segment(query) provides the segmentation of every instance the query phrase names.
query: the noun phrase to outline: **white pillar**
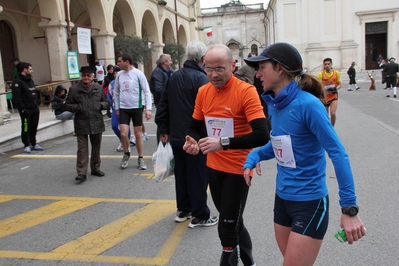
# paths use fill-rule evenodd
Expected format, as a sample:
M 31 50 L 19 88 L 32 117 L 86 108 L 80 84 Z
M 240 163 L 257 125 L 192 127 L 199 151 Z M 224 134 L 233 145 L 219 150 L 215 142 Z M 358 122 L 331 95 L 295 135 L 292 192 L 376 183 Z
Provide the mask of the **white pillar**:
M 49 60 L 51 81 L 68 80 L 67 57 L 67 53 L 68 49 L 67 44 L 67 33 L 66 29 L 67 23 L 64 21 L 43 21 L 39 23 L 39 27 L 43 28 L 45 31 L 45 33 L 47 44 Z
M 109 64 L 115 65 L 115 59 L 114 42 L 114 38 L 117 34 L 113 32 L 101 31 L 96 34 L 93 34 L 93 38 L 95 42 L 96 52 L 97 57 L 96 60 L 104 60 L 104 65 L 105 67 Z
M 356 62 L 357 68 L 358 67 L 365 69 L 364 62 L 357 62 L 357 50 L 358 44 L 354 42 L 354 38 L 353 27 L 347 25 L 353 25 L 353 15 L 354 17 L 353 8 L 353 1 L 342 1 L 341 6 L 341 12 L 342 20 L 341 18 L 342 34 L 342 41 L 340 45 L 341 53 L 341 60 L 342 60 L 341 64 L 342 68 L 349 68 L 352 62 Z
M 303 1 L 302 10 L 309 13 L 306 15 L 307 19 L 307 25 L 302 25 L 308 28 L 308 32 L 308 44 L 306 48 L 308 63 L 307 62 L 308 68 L 312 69 L 321 64 L 322 64 L 323 56 L 324 51 L 320 41 L 321 39 L 321 28 L 320 30 L 321 25 L 320 21 L 322 21 L 322 16 L 321 11 L 322 6 L 319 0 L 312 1 L 310 0 Z

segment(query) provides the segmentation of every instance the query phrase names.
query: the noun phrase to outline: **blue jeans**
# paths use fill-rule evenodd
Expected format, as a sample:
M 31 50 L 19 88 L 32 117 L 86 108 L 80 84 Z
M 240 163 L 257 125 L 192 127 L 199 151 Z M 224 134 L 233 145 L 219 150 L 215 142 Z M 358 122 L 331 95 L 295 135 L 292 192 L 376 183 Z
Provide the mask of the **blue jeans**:
M 65 111 L 60 114 L 55 116 L 56 118 L 56 119 L 64 121 L 69 120 L 75 119 L 74 118 L 74 113 L 67 111 Z

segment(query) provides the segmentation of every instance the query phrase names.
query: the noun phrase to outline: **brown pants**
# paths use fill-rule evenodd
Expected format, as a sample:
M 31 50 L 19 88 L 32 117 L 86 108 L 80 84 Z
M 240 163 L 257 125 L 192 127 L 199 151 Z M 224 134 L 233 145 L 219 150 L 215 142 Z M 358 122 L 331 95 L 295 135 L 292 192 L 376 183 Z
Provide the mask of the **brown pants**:
M 76 169 L 78 175 L 87 175 L 88 164 L 89 160 L 89 148 L 88 137 L 90 137 L 90 142 L 92 147 L 91 151 L 91 155 L 90 166 L 92 172 L 100 170 L 101 161 L 100 156 L 101 145 L 102 137 L 102 133 L 97 134 L 87 135 L 83 135 L 77 134 L 77 156 Z

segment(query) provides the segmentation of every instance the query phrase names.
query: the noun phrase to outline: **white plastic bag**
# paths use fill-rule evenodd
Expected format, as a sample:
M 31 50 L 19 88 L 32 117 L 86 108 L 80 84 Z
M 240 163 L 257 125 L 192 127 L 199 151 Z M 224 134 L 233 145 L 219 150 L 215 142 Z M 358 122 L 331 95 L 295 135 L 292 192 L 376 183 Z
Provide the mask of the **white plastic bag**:
M 173 152 L 170 144 L 168 141 L 165 145 L 161 142 L 160 141 L 156 152 L 153 153 L 152 160 L 155 177 L 156 181 L 158 182 L 163 180 L 167 177 L 174 174 L 174 161 Z

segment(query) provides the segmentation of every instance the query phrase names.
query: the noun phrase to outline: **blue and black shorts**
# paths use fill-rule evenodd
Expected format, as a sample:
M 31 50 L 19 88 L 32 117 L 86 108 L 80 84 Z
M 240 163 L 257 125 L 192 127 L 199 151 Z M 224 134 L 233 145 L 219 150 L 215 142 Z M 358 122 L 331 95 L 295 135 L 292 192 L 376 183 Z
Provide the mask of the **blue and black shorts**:
M 315 239 L 323 239 L 324 236 L 327 230 L 329 217 L 329 196 L 317 200 L 309 201 L 290 201 L 281 199 L 276 193 L 275 197 L 274 212 L 274 222 L 279 225 L 292 228 L 292 232 L 308 236 Z

